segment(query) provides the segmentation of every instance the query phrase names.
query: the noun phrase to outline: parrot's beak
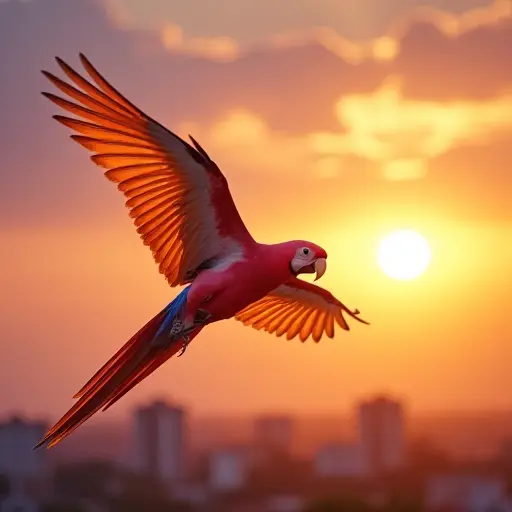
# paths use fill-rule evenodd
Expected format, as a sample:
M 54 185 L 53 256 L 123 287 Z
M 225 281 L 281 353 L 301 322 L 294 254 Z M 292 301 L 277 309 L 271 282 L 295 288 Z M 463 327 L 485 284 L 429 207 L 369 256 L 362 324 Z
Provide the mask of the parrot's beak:
M 320 258 L 315 261 L 314 266 L 314 267 L 316 274 L 314 281 L 319 280 L 325 273 L 327 268 L 327 264 L 326 259 L 322 258 Z

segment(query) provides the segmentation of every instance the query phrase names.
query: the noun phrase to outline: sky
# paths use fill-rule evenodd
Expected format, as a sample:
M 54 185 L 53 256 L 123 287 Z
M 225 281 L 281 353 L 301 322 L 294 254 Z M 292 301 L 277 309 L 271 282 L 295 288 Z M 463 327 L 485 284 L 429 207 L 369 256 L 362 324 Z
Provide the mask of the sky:
M 124 416 L 136 403 L 161 395 L 185 404 L 198 414 L 276 411 L 319 413 L 344 411 L 367 394 L 386 392 L 408 401 L 413 411 L 510 409 L 512 253 L 512 67 L 508 65 L 512 43 L 512 1 L 435 0 L 283 0 L 196 2 L 118 0 L 0 0 L 0 177 L 0 411 L 19 411 L 55 418 L 72 404 L 71 396 L 135 331 L 174 297 L 129 220 L 122 197 L 90 161 L 86 152 L 67 138 L 67 130 L 50 119 L 57 109 L 38 93 L 52 88 L 38 71 L 56 71 L 55 54 L 76 66 L 81 52 L 136 105 L 182 136 L 192 133 L 224 171 L 242 217 L 256 240 L 269 243 L 298 238 L 310 240 L 328 249 L 330 267 L 320 283 L 350 307 L 359 309 L 371 326 L 357 325 L 319 343 L 282 340 L 229 320 L 208 327 L 180 359 L 172 360 L 102 416 L 113 419 Z M 432 264 L 420 278 L 403 283 L 385 276 L 377 264 L 377 245 L 386 234 L 400 228 L 415 229 L 427 239 L 432 251 Z

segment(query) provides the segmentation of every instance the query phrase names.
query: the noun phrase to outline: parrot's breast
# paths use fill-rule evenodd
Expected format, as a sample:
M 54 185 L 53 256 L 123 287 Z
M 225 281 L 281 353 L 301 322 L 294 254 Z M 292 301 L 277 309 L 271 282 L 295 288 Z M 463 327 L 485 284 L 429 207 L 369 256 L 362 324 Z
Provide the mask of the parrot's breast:
M 213 270 L 205 272 L 202 277 L 206 280 L 210 277 L 205 274 L 211 273 L 216 282 L 216 288 L 211 299 L 204 305 L 204 309 L 211 314 L 211 322 L 231 318 L 250 304 L 259 300 L 283 283 L 283 276 L 278 276 L 263 262 L 250 260 L 236 262 L 227 269 L 220 272 Z

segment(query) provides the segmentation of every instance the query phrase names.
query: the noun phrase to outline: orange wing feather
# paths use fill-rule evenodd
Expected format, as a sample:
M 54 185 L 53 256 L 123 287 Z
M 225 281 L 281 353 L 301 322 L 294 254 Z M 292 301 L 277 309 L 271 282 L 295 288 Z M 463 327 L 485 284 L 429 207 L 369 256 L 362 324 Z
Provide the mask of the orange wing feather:
M 345 313 L 361 323 L 368 324 L 359 317 L 359 310 L 351 311 L 331 294 L 326 290 L 313 284 L 294 278 L 287 283 L 279 287 L 258 301 L 246 307 L 235 316 L 237 320 L 258 330 L 263 330 L 279 337 L 285 335 L 289 341 L 297 336 L 304 342 L 311 336 L 315 342 L 319 342 L 324 334 L 330 338 L 334 338 L 335 323 L 345 330 L 350 329 L 343 315 Z
M 91 158 L 97 165 L 106 169 L 105 176 L 116 184 L 126 198 L 126 204 L 144 243 L 149 246 L 161 272 L 172 287 L 189 283 L 198 268 L 206 261 L 246 247 L 254 242 L 240 217 L 232 198 L 226 181 L 220 170 L 193 138 L 192 146 L 145 114 L 108 83 L 84 56 L 80 55 L 82 64 L 94 83 L 84 78 L 58 57 L 59 66 L 74 85 L 70 85 L 49 72 L 42 72 L 68 99 L 49 93 L 42 94 L 61 108 L 73 114 L 76 118 L 59 115 L 53 116 L 56 120 L 74 131 L 72 139 L 95 154 Z

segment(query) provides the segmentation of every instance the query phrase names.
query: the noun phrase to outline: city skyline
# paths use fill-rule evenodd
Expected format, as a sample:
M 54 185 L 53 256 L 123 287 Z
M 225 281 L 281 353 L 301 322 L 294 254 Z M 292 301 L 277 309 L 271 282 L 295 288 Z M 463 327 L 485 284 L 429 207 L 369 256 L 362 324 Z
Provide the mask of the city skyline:
M 68 504 L 86 497 L 91 506 L 105 502 L 107 507 L 115 506 L 115 500 L 127 500 L 136 507 L 143 507 L 152 500 L 190 504 L 193 510 L 239 510 L 242 504 L 259 506 L 258 511 L 274 511 L 272 503 L 281 503 L 284 511 L 305 512 L 306 504 L 322 498 L 343 499 L 342 489 L 349 493 L 345 498 L 373 503 L 377 492 L 381 503 L 396 499 L 409 501 L 414 510 L 443 511 L 450 503 L 459 505 L 461 511 L 486 512 L 493 503 L 497 512 L 508 512 L 511 503 L 506 474 L 511 463 L 510 440 L 496 440 L 493 452 L 477 454 L 467 451 L 462 459 L 442 448 L 433 438 L 418 437 L 410 428 L 409 406 L 391 396 L 371 395 L 355 403 L 351 436 L 345 438 L 347 425 L 339 420 L 337 432 L 320 439 L 309 453 L 298 453 L 292 446 L 299 431 L 300 418 L 284 415 L 259 415 L 252 418 L 252 430 L 244 440 L 217 439 L 206 446 L 197 445 L 198 439 L 190 436 L 191 420 L 187 405 L 160 399 L 141 403 L 132 411 L 130 434 L 126 444 L 134 458 L 93 451 L 94 442 L 91 438 L 84 447 L 86 456 L 53 457 L 68 441 L 53 451 L 34 451 L 29 448 L 45 427 L 42 423 L 28 419 L 14 418 L 0 424 L 0 445 L 9 449 L 0 450 L 0 500 L 6 508 L 17 506 L 36 512 L 42 504 Z M 5 478 L 10 482 L 10 492 L 5 491 Z M 70 438 L 71 445 L 78 438 Z
M 358 398 L 350 410 L 317 415 L 291 413 L 287 411 L 256 411 L 248 415 L 198 415 L 189 404 L 160 396 L 137 403 L 125 418 L 110 418 L 104 414 L 83 426 L 63 445 L 46 452 L 55 463 L 70 460 L 106 459 L 116 461 L 134 468 L 141 465 L 140 455 L 136 455 L 142 448 L 137 417 L 144 411 L 158 410 L 164 405 L 177 410 L 184 416 L 189 438 L 187 442 L 192 454 L 219 448 L 241 447 L 250 444 L 265 446 L 258 439 L 258 425 L 269 425 L 270 436 L 277 436 L 276 440 L 285 438 L 286 451 L 300 457 L 310 457 L 321 447 L 348 448 L 347 457 L 351 460 L 362 455 L 357 453 L 361 438 L 361 410 L 368 404 L 383 402 L 398 403 L 407 419 L 407 447 L 412 446 L 416 443 L 426 443 L 455 460 L 478 460 L 490 457 L 505 446 L 509 446 L 512 426 L 512 411 L 458 414 L 452 412 L 432 414 L 414 412 L 414 404 L 392 395 L 374 394 Z M 38 417 L 4 411 L 0 416 L 0 424 L 23 422 L 35 423 L 41 429 L 53 421 L 51 416 L 45 415 Z M 154 439 L 145 441 L 147 445 L 156 448 L 158 436 Z M 32 444 L 25 448 L 31 453 Z

